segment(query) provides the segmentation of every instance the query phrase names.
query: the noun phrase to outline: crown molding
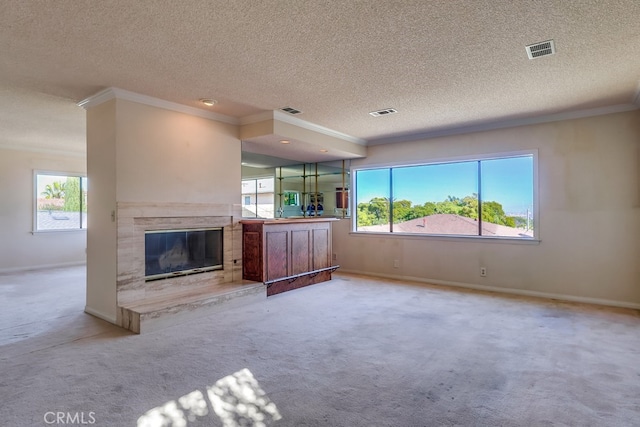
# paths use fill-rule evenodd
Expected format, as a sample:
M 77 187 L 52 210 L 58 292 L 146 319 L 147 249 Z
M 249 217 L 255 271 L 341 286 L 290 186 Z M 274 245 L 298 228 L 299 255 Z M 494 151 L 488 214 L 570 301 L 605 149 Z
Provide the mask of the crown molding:
M 76 105 L 82 108 L 87 109 L 99 105 L 112 99 L 115 99 L 116 97 L 114 88 L 107 88 L 95 94 L 76 103 Z
M 86 109 L 99 105 L 112 99 L 121 99 L 213 120 L 235 125 L 245 125 L 268 120 L 275 120 L 357 144 L 369 146 L 428 139 L 439 137 L 494 130 L 513 127 L 592 117 L 602 115 L 632 111 L 640 108 L 640 83 L 630 104 L 622 104 L 583 110 L 565 112 L 526 118 L 512 119 L 460 127 L 413 133 L 402 134 L 366 140 L 342 133 L 329 128 L 306 121 L 277 110 L 271 110 L 240 118 L 240 119 L 136 93 L 113 87 L 105 89 L 77 103 L 81 107 Z
M 241 124 L 236 118 L 213 112 L 211 112 L 177 103 L 160 99 L 153 97 L 132 92 L 118 88 L 110 87 L 95 94 L 77 103 L 77 105 L 85 109 L 91 108 L 113 99 L 121 99 L 155 107 L 178 112 L 235 125 Z
M 407 142 L 441 137 L 494 130 L 529 125 L 549 123 L 553 122 L 585 118 L 609 114 L 625 112 L 637 110 L 640 106 L 637 104 L 620 104 L 611 106 L 552 114 L 539 116 L 485 123 L 474 125 L 423 132 L 398 135 L 369 140 L 367 145 L 371 146 L 402 142 Z M 639 101 L 640 93 L 636 97 L 636 101 Z

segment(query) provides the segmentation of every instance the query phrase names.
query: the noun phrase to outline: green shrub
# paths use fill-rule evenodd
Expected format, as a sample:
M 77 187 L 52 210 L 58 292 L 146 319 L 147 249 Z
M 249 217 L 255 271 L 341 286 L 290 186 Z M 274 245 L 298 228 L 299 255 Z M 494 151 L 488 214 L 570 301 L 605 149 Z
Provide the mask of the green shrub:
M 81 207 L 80 198 L 80 177 L 68 177 L 65 186 L 65 194 L 64 211 L 75 212 L 79 212 Z M 82 212 L 87 212 L 86 199 L 83 194 L 82 207 Z

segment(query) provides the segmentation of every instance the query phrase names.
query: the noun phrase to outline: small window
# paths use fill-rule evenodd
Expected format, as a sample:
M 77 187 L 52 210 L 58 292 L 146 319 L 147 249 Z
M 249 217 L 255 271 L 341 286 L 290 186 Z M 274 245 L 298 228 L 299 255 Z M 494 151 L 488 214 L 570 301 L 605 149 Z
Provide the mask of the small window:
M 85 176 L 52 173 L 46 172 L 36 172 L 35 177 L 35 231 L 74 230 L 87 229 L 87 196 L 88 182 Z
M 300 205 L 299 198 L 299 193 L 297 192 L 285 191 L 283 194 L 283 204 L 286 206 L 296 206 Z

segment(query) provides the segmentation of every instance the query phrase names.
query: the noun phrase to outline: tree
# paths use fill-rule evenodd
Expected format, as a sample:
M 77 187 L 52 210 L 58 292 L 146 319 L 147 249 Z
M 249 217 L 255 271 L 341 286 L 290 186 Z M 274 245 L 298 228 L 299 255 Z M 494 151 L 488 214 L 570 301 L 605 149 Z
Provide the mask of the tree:
M 369 226 L 374 224 L 376 220 L 372 213 L 367 210 L 367 204 L 362 203 L 357 206 L 357 226 L 360 227 Z
M 401 200 L 399 201 L 393 201 L 393 211 L 394 223 L 403 222 L 414 218 L 412 210 L 411 201 L 407 200 Z
M 393 220 L 395 224 L 436 214 L 452 214 L 470 218 L 478 219 L 478 194 L 474 193 L 468 196 L 461 198 L 449 195 L 446 199 L 440 202 L 427 202 L 422 205 L 411 205 L 411 201 L 407 200 L 393 201 Z M 366 203 L 357 204 L 357 218 L 358 226 L 389 224 L 389 198 L 377 197 Z M 495 201 L 482 202 L 482 221 L 516 228 L 516 218 L 506 215 L 501 204 Z
M 417 208 L 419 212 L 418 218 L 425 216 L 432 215 L 436 213 L 437 209 L 437 207 L 435 203 L 431 202 L 425 202 L 425 204 Z
M 79 212 L 81 207 L 80 202 L 80 177 L 67 177 L 66 185 L 65 186 L 66 190 L 65 194 L 64 211 Z M 82 210 L 86 212 L 86 207 L 83 202 Z
M 471 196 L 467 196 L 462 199 L 462 207 L 459 214 L 462 216 L 477 219 L 478 215 L 478 197 L 477 193 L 473 193 Z
M 389 201 L 387 198 L 375 197 L 367 203 L 362 203 L 358 204 L 358 226 L 376 225 L 389 223 Z
M 60 182 L 61 181 L 56 181 L 51 184 L 47 184 L 44 189 L 44 191 L 40 194 L 47 199 L 61 199 L 65 197 L 66 183 Z
M 488 222 L 507 226 L 511 227 L 515 227 L 515 219 L 506 215 L 501 204 L 494 201 L 488 202 L 482 202 L 482 220 Z
M 444 201 L 436 203 L 436 213 L 441 214 L 459 214 L 461 210 L 462 206 L 460 204 L 460 199 L 451 196 L 447 196 L 449 197 Z

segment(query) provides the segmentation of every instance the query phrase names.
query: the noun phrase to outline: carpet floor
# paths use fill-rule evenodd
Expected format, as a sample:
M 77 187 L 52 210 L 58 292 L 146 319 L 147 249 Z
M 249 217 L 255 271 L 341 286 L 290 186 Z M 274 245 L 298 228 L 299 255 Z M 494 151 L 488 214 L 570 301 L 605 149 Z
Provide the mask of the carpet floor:
M 488 293 L 338 273 L 334 280 L 273 296 L 262 302 L 137 336 L 84 313 L 84 266 L 0 275 L 0 425 L 13 427 L 58 425 L 137 426 L 477 426 L 640 426 L 640 315 L 638 311 Z

